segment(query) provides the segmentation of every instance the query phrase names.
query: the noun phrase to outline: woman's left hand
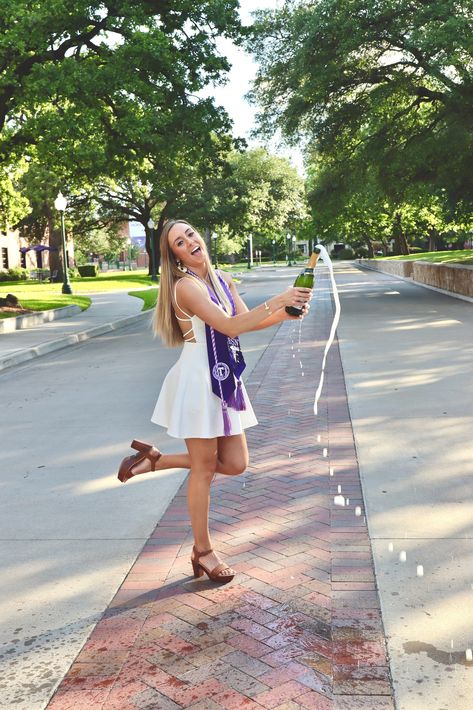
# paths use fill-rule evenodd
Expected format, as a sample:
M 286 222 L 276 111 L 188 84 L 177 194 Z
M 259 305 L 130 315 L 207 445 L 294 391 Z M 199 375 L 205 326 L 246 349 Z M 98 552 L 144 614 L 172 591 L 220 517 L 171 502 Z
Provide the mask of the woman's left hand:
M 311 303 L 307 302 L 301 306 L 302 312 L 303 313 L 299 316 L 293 316 L 287 313 L 284 308 L 279 310 L 281 310 L 282 317 L 282 320 L 300 320 L 304 318 L 308 313 L 310 309 L 310 304 Z

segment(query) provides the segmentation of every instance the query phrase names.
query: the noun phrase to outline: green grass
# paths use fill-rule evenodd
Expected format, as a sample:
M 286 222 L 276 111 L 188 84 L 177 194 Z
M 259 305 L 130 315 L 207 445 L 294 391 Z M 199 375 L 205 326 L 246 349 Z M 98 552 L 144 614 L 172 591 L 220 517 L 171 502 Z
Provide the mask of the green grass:
M 386 260 L 401 260 L 414 261 L 419 260 L 437 263 L 471 264 L 473 264 L 473 249 L 464 249 L 460 250 L 439 251 L 433 252 L 420 252 L 403 256 L 385 257 Z
M 15 293 L 19 299 L 22 307 L 29 310 L 36 311 L 40 311 L 54 309 L 72 305 L 78 305 L 83 310 L 87 309 L 91 303 L 91 299 L 85 296 L 68 295 L 60 293 L 56 295 L 46 296 L 43 298 L 33 298 L 29 297 L 29 292 L 25 297 L 17 290 Z M 5 313 L 0 313 L 0 318 L 14 317 L 19 314 Z
M 158 292 L 158 288 L 153 288 L 153 289 L 138 291 L 130 291 L 128 295 L 143 299 L 143 305 L 142 312 L 153 308 L 156 304 Z
M 151 279 L 148 275 L 146 269 L 141 271 L 103 273 L 96 277 L 79 277 L 71 279 L 71 284 L 74 294 L 79 294 L 110 291 L 129 290 L 135 288 L 141 288 L 152 285 Z M 13 282 L 0 282 L 0 295 L 6 293 L 12 292 L 20 298 L 19 294 L 34 294 L 35 296 L 44 295 L 49 298 L 50 295 L 61 294 L 62 283 L 56 283 L 52 284 L 48 282 L 40 283 L 36 281 L 17 281 Z

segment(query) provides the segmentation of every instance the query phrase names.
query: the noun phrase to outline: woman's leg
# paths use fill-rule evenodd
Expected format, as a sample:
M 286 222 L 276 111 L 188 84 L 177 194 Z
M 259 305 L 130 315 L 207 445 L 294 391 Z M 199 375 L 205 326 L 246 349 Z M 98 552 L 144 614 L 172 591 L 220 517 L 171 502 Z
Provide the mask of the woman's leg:
M 249 457 L 246 436 L 243 434 L 233 435 L 225 437 L 218 437 L 218 450 L 217 473 L 221 473 L 227 475 L 239 475 L 245 472 L 249 463 Z
M 194 536 L 195 546 L 199 552 L 212 549 L 212 544 L 210 538 L 208 523 L 210 502 L 210 487 L 217 465 L 218 439 L 204 439 L 190 438 L 186 440 L 191 463 L 188 481 L 188 507 Z M 200 558 L 207 569 L 212 570 L 222 561 L 214 551 L 209 554 Z M 232 574 L 233 570 L 227 568 L 221 571 L 222 575 Z
M 218 438 L 216 472 L 226 475 L 238 475 L 244 472 L 248 465 L 248 451 L 245 434 L 241 434 Z M 179 453 L 177 454 L 162 454 L 155 466 L 155 470 L 164 470 L 174 468 L 191 469 L 191 459 L 189 453 Z M 151 471 L 150 459 L 146 458 L 134 465 L 132 470 L 134 475 L 145 473 Z M 157 454 L 157 450 L 153 447 L 152 452 Z M 197 441 L 210 441 L 203 439 L 197 439 Z

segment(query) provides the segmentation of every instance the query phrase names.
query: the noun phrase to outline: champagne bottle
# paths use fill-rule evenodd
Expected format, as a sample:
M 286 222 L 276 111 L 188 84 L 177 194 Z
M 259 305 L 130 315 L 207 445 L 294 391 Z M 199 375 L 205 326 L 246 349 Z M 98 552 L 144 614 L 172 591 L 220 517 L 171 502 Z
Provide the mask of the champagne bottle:
M 319 255 L 317 252 L 313 252 L 310 257 L 307 267 L 298 275 L 294 283 L 294 287 L 312 288 L 314 283 L 314 272 Z M 286 306 L 285 311 L 292 316 L 300 316 L 302 313 L 302 309 L 294 306 Z

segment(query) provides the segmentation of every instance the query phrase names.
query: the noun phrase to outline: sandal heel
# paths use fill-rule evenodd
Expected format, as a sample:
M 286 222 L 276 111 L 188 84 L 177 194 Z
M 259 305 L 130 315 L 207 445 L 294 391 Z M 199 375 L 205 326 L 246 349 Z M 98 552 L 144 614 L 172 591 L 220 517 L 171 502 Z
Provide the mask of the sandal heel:
M 203 576 L 204 572 L 202 568 L 199 563 L 198 563 L 193 560 L 191 560 L 195 578 L 199 578 Z
M 131 448 L 142 453 L 147 452 L 152 448 L 152 445 L 146 443 L 139 440 L 133 440 L 131 444 Z

